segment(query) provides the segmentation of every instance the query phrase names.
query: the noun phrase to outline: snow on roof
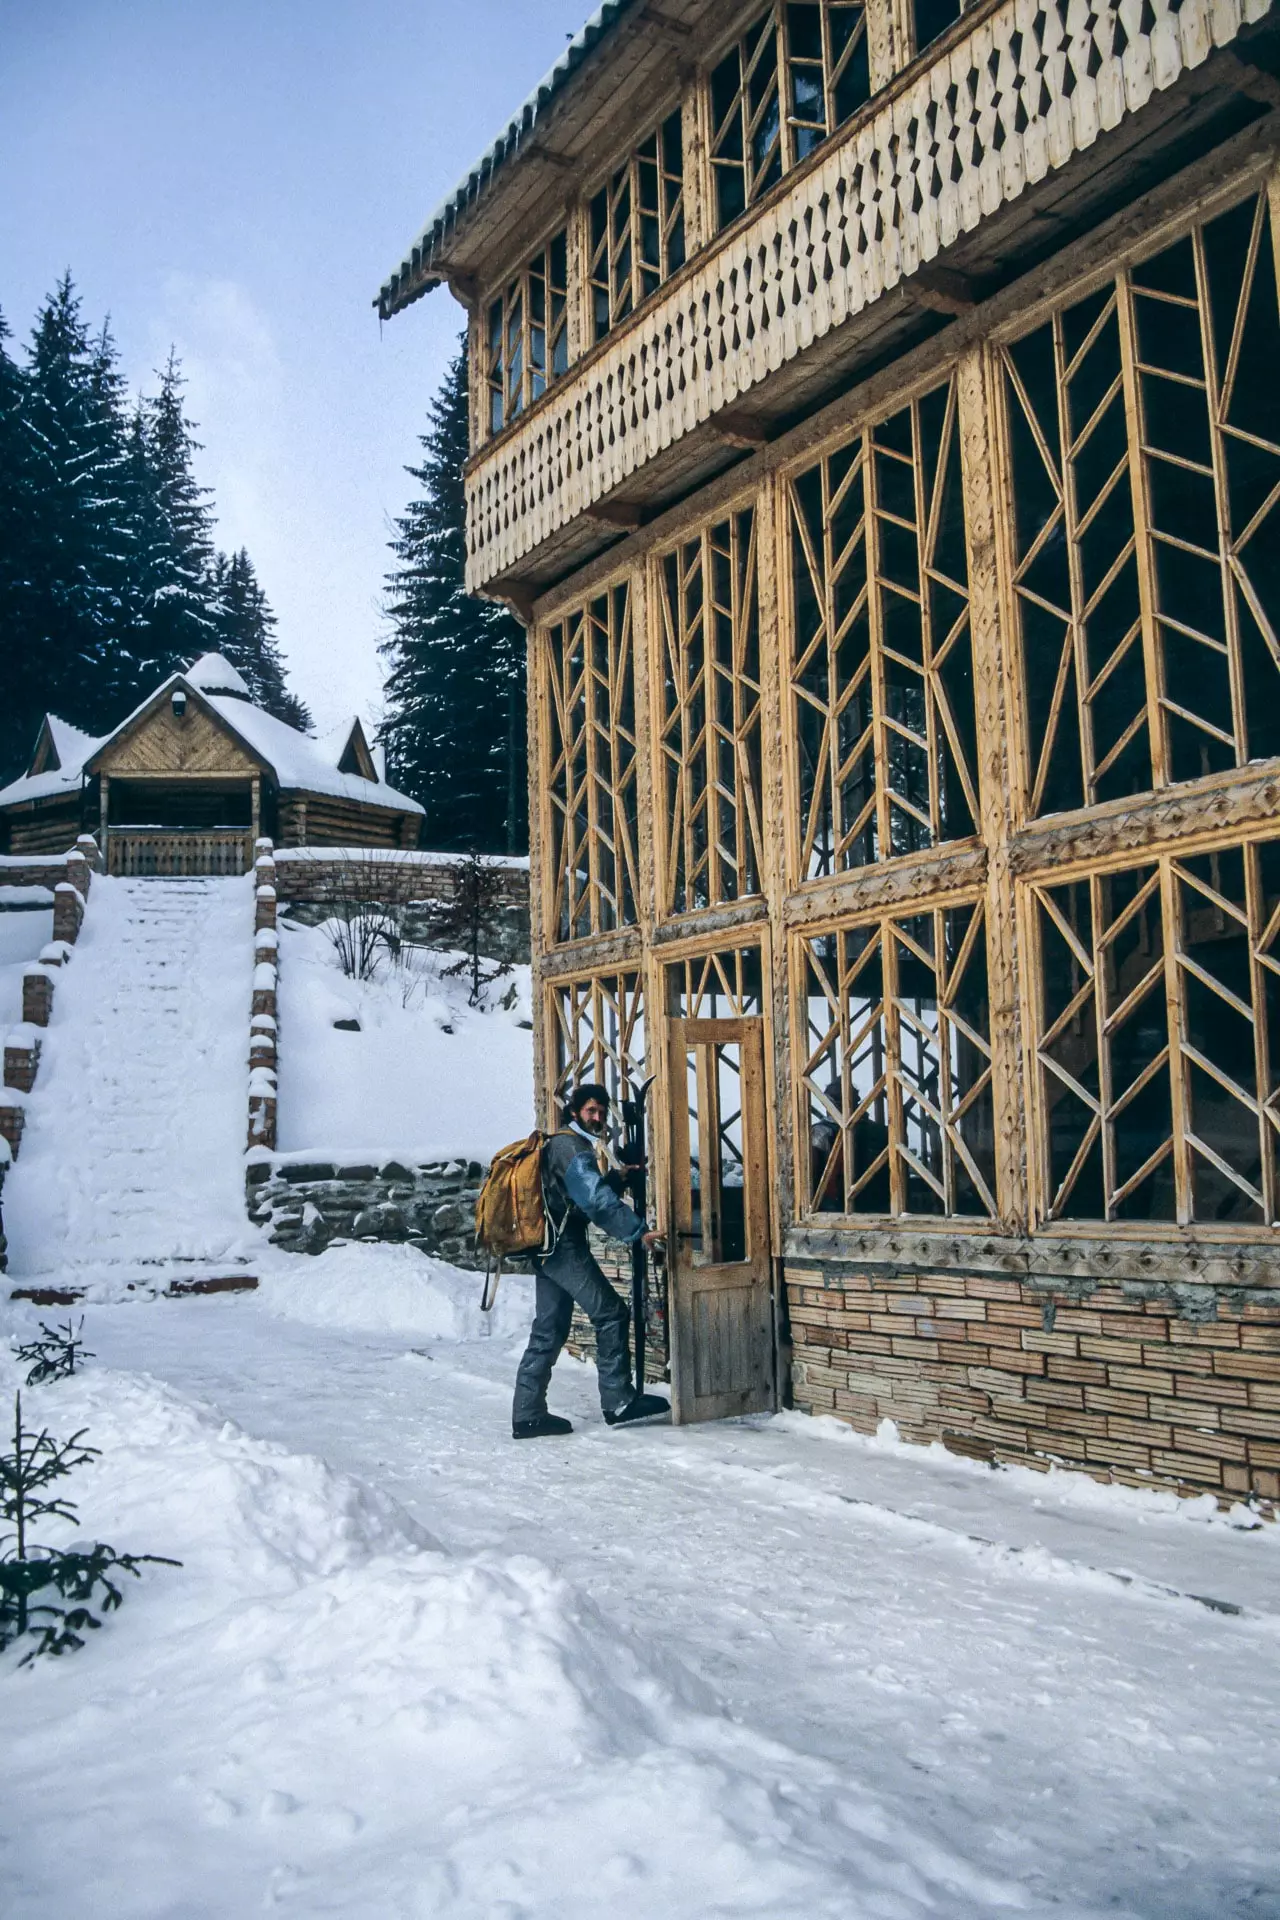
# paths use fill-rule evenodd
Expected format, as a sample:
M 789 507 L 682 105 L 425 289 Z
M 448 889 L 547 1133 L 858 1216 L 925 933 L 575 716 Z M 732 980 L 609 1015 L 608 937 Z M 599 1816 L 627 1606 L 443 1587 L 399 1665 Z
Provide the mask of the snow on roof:
M 352 713 L 338 725 L 316 739 L 314 745 L 330 764 L 336 767 L 342 758 L 357 726 L 364 732 L 363 724 L 359 715 Z M 378 777 L 384 777 L 385 768 Z
M 339 772 L 326 752 L 326 744 L 309 738 L 263 710 L 233 697 L 217 694 L 204 696 L 212 709 L 254 751 L 269 764 L 280 786 L 337 796 L 406 812 L 424 813 L 421 804 L 382 783 Z M 336 752 L 340 753 L 351 733 L 349 723 Z
M 437 248 L 473 204 L 484 195 L 502 164 L 515 156 L 532 134 L 539 118 L 592 50 L 635 0 L 605 0 L 577 33 L 510 120 L 506 128 L 432 213 L 423 231 L 404 260 L 389 274 L 373 304 L 382 319 L 387 319 L 439 283 L 439 276 L 430 273 L 430 264 Z
M 218 652 L 208 652 L 198 658 L 183 676 L 189 685 L 206 694 L 222 694 L 237 695 L 246 701 L 252 698 L 250 688 L 235 668 Z
M 52 714 L 46 716 L 59 766 L 35 775 L 25 774 L 0 790 L 0 806 L 24 801 L 48 798 L 80 789 L 84 764 L 109 736 L 99 739 L 92 737 Z
M 49 715 L 61 767 L 35 776 L 24 775 L 0 791 L 0 806 L 49 797 L 79 788 L 86 763 L 179 685 L 196 692 L 244 744 L 269 767 L 280 787 L 345 798 L 408 813 L 423 814 L 421 804 L 387 785 L 381 775 L 376 782 L 337 771 L 337 762 L 350 736 L 356 715 L 322 741 L 314 740 L 253 705 L 249 699 L 230 691 L 206 692 L 191 676 L 204 667 L 207 678 L 231 679 L 244 686 L 239 674 L 219 654 L 204 655 L 187 674 L 173 674 L 109 733 L 95 740 Z M 329 742 L 335 743 L 331 756 L 328 751 Z
M 51 713 L 46 718 L 57 758 L 64 768 L 70 764 L 80 766 L 98 744 L 97 739 Z

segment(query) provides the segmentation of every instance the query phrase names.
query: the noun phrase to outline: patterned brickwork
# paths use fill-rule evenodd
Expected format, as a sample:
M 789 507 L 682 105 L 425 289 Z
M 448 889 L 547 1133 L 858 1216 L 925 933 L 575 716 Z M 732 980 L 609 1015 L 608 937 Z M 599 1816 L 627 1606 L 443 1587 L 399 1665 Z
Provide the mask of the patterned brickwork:
M 1056 1291 L 1007 1279 L 951 1273 L 870 1273 L 788 1262 L 786 1279 L 794 1352 L 794 1403 L 808 1412 L 832 1414 L 867 1432 L 888 1417 L 911 1442 L 940 1441 L 959 1454 L 1038 1467 L 1057 1463 L 1130 1484 L 1160 1484 L 1223 1496 L 1280 1500 L 1280 1289 L 1216 1296 L 1200 1287 L 1163 1291 L 1102 1287 Z

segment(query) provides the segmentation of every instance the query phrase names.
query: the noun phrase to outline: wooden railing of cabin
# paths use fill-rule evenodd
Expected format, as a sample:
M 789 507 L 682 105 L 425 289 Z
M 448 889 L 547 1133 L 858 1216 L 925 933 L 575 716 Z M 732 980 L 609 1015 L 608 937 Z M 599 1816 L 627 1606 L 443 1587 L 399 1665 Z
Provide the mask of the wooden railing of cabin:
M 247 872 L 253 864 L 251 829 L 132 829 L 112 827 L 108 832 L 107 871 L 114 876 L 151 877 L 235 876 Z
M 778 368 L 937 256 L 940 250 L 1082 150 L 1270 10 L 1271 0 L 1006 0 L 872 113 L 832 140 L 824 157 L 722 244 L 714 243 L 646 310 L 581 367 L 558 380 L 522 423 L 476 454 L 467 475 L 467 586 L 475 591 L 510 569 L 671 444 L 744 397 Z

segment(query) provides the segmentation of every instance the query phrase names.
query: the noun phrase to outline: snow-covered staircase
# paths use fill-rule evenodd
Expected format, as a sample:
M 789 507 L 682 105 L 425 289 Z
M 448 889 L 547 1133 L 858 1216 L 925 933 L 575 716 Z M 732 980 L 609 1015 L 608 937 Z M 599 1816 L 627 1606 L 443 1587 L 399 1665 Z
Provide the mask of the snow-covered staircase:
M 252 878 L 167 880 L 98 877 L 74 960 L 61 978 L 18 1161 L 9 1174 L 4 1195 L 10 1287 L 47 1296 L 189 1290 L 248 1276 L 253 1235 L 243 1205 L 243 1157 L 247 1104 L 246 1031 L 252 987 Z

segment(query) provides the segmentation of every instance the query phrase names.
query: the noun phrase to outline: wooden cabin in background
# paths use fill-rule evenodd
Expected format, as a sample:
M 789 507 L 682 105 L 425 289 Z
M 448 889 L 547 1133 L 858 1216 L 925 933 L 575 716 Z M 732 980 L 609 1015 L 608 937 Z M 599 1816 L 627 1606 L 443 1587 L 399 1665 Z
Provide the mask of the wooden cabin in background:
M 670 1235 L 671 1366 L 677 1419 L 797 1404 L 973 1453 L 1274 1499 L 1280 1491 L 1280 366 L 1276 240 L 1280 200 L 1280 48 L 1272 0 L 707 0 L 609 0 L 436 214 L 376 299 L 386 319 L 443 282 L 469 311 L 473 451 L 467 472 L 469 586 L 516 608 L 530 631 L 534 942 L 541 1102 L 584 1073 L 626 1094 L 652 1074 L 659 1204 Z
M 184 673 L 173 675 L 108 735 L 94 740 L 49 714 L 43 722 L 28 773 L 0 791 L 0 835 L 7 853 L 63 852 L 84 831 L 98 835 L 107 872 L 134 875 L 237 874 L 252 867 L 254 839 L 266 833 L 280 846 L 416 847 L 423 809 L 387 785 L 380 751 L 372 747 L 357 716 L 321 740 L 308 737 L 254 705 L 243 679 L 220 654 L 206 654 Z

